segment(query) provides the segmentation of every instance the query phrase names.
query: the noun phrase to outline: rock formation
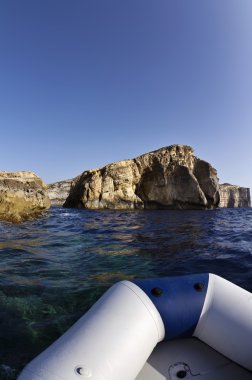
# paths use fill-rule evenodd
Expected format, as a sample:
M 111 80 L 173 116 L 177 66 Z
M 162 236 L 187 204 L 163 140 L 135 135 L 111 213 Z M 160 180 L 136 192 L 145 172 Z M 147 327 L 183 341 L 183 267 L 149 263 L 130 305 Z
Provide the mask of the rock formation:
M 219 200 L 219 188 L 217 174 L 216 170 L 208 163 L 199 159 L 194 155 L 191 147 L 184 145 L 172 145 L 140 156 L 134 159 L 121 161 L 107 165 L 100 169 L 86 171 L 76 178 L 73 183 L 70 193 L 64 205 L 66 207 L 75 207 L 93 209 L 124 209 L 149 208 L 192 209 L 197 208 L 204 209 L 218 206 Z
M 225 183 L 226 184 L 222 184 L 219 186 L 220 196 L 220 200 L 219 207 L 230 208 L 238 207 L 243 208 L 251 207 L 250 190 L 249 188 L 246 188 L 238 186 Z
M 31 172 L 23 171 L 21 172 L 0 172 L 0 219 L 16 222 L 20 222 L 28 218 L 37 216 L 44 210 L 50 206 L 50 201 L 47 194 L 47 188 L 43 181 L 38 176 Z
M 50 199 L 51 203 L 51 205 L 63 205 L 65 202 L 70 192 L 74 179 L 69 179 L 71 180 L 66 180 L 48 184 L 48 195 Z

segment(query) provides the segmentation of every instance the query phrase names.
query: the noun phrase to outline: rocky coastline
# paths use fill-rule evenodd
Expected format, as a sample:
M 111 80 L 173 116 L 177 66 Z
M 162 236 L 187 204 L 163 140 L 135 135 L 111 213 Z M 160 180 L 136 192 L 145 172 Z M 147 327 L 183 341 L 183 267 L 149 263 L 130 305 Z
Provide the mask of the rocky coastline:
M 235 185 L 233 185 L 226 183 L 219 185 L 220 199 L 219 208 L 244 208 L 251 207 L 251 203 L 250 190 L 249 188 L 242 187 Z
M 50 199 L 52 205 L 61 206 L 65 203 L 66 200 L 69 195 L 71 189 L 74 182 L 74 179 L 67 179 L 69 180 L 65 180 L 53 183 L 47 185 L 47 192 Z
M 92 209 L 142 209 L 155 208 L 188 209 L 192 208 L 197 209 L 217 208 L 251 207 L 250 189 L 228 184 L 219 184 L 216 170 L 207 162 L 198 158 L 193 154 L 193 150 L 190 146 L 180 145 L 172 145 L 143 155 L 133 159 L 116 162 L 99 169 L 88 170 L 73 179 L 54 183 L 48 185 L 49 196 L 53 205 L 64 205 L 64 207 L 72 207 Z
M 177 144 L 161 148 L 132 159 L 124 160 L 109 164 L 99 169 L 87 170 L 74 178 L 53 183 L 46 185 L 41 178 L 32 172 L 27 171 L 17 172 L 0 172 L 0 220 L 19 222 L 38 216 L 52 205 L 74 208 L 95 209 L 202 209 L 244 207 L 251 207 L 250 189 L 235 185 L 219 183 L 216 169 L 209 163 L 195 156 L 193 150 L 190 146 Z

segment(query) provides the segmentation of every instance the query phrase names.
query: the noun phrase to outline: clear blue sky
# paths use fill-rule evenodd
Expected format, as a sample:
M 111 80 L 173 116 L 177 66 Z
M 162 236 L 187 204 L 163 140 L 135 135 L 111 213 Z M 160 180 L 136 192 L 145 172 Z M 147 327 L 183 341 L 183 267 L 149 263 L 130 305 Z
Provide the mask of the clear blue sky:
M 217 169 L 221 181 L 252 187 L 252 21 L 252 0 L 1 0 L 0 8 L 0 171 L 32 170 L 42 177 L 47 183 L 75 176 L 85 170 L 102 166 L 110 162 L 133 157 L 161 147 L 177 143 L 192 145 L 197 156 L 208 161 Z

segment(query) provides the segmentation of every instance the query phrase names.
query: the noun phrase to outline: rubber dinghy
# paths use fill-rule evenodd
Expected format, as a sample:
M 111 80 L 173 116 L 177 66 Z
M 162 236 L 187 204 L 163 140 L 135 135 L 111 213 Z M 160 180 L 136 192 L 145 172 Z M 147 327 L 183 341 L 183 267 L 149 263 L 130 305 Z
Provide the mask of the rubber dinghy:
M 60 338 L 24 368 L 18 380 L 151 380 L 169 380 L 194 378 L 207 380 L 232 379 L 252 379 L 252 294 L 247 291 L 220 277 L 212 274 L 198 274 L 184 276 L 119 282 L 111 287 L 82 318 L 78 321 Z

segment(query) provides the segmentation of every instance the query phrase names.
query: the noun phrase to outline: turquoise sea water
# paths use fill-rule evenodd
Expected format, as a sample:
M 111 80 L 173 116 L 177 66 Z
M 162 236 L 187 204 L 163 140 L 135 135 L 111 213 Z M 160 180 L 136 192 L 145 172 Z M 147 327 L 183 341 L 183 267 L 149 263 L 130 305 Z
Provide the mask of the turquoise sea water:
M 252 292 L 252 209 L 224 209 L 204 211 L 97 211 L 66 209 L 59 207 L 52 207 L 43 218 L 17 225 L 0 221 L 0 380 L 15 380 L 21 368 L 59 336 L 84 313 L 109 286 L 118 280 L 139 277 L 152 277 L 204 272 L 211 272 L 221 275 Z

